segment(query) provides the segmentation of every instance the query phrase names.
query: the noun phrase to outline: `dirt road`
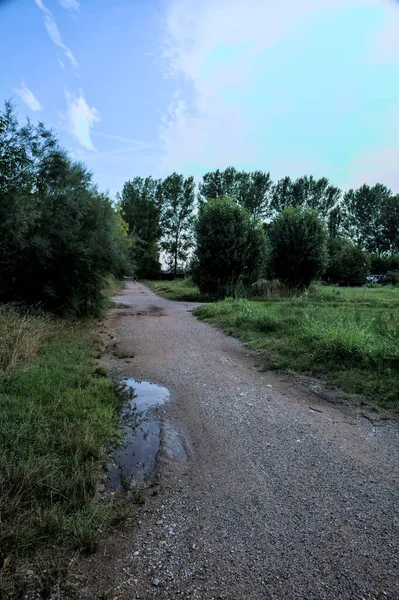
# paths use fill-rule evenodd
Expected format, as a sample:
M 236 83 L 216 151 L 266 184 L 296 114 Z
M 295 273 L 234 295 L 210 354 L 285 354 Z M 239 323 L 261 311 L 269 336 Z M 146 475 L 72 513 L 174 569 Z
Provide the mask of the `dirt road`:
M 165 443 L 159 455 L 160 488 L 148 500 L 138 517 L 139 521 L 119 531 L 89 563 L 85 598 L 200 599 L 265 599 L 294 600 L 399 599 L 399 449 L 398 427 L 387 422 L 371 423 L 357 411 L 326 402 L 289 376 L 262 371 L 262 358 L 246 349 L 240 342 L 197 320 L 190 312 L 194 305 L 163 300 L 141 285 L 128 282 L 125 290 L 115 300 L 125 306 L 110 312 L 109 326 L 114 332 L 118 356 L 135 355 L 132 359 L 113 358 L 108 366 L 117 374 L 155 382 L 170 389 L 174 401 L 162 407 Z M 187 456 L 174 457 L 167 440 L 170 427 L 183 438 Z

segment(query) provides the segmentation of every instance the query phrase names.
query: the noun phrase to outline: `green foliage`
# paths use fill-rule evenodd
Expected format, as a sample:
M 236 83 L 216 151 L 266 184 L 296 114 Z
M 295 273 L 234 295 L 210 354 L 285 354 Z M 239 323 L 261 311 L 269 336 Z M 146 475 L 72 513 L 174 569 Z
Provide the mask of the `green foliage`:
M 110 273 L 121 274 L 129 270 L 129 259 L 121 238 L 118 219 L 109 199 L 104 195 L 99 193 L 91 181 L 91 175 L 82 164 L 71 161 L 65 152 L 59 148 L 56 138 L 40 124 L 34 127 L 29 121 L 24 127 L 20 127 L 10 104 L 6 103 L 1 119 L 0 142 L 0 302 L 15 301 L 29 303 L 42 303 L 46 308 L 57 311 L 71 312 L 81 315 L 98 312 L 103 302 L 102 290 L 105 278 Z
M 370 273 L 370 256 L 361 248 L 339 238 L 329 238 L 328 245 L 328 252 L 329 256 L 327 269 L 323 277 L 333 283 L 351 284 L 364 285 L 366 276 Z
M 399 196 L 393 196 L 392 191 L 380 183 L 372 187 L 365 185 L 356 190 L 351 189 L 344 196 L 342 206 L 341 232 L 344 236 L 369 252 L 381 254 L 399 252 Z
M 154 277 L 159 273 L 160 269 L 159 257 L 160 253 L 161 223 L 160 225 L 161 211 L 161 181 L 148 177 L 144 179 L 136 176 L 134 179 L 125 183 L 119 202 L 123 215 L 124 220 L 128 223 L 130 235 L 133 241 L 133 248 L 136 273 L 139 277 Z
M 203 180 L 199 187 L 200 197 L 201 203 L 207 202 L 208 200 L 225 196 L 234 197 L 240 205 L 247 209 L 252 215 L 255 220 L 261 220 L 266 218 L 269 214 L 269 195 L 272 185 L 270 174 L 262 171 L 247 172 L 243 171 L 239 172 L 233 167 L 229 167 L 222 172 L 218 170 L 207 173 L 203 176 Z
M 313 280 L 323 273 L 327 259 L 327 229 L 315 209 L 293 207 L 284 209 L 280 216 L 274 221 L 270 230 L 271 252 L 271 268 L 277 278 L 290 288 L 299 290 L 308 287 Z
M 178 270 L 184 268 L 187 261 L 192 244 L 195 200 L 195 185 L 193 177 L 184 178 L 184 176 L 174 173 L 168 177 L 163 181 L 161 186 L 162 200 L 162 211 L 161 215 L 162 233 L 162 247 L 166 254 L 168 263 L 172 272 L 176 274 Z
M 29 560 L 29 569 L 35 569 L 38 564 L 38 575 L 54 561 L 65 558 L 69 561 L 74 551 L 91 552 L 123 507 L 116 502 L 112 504 L 95 500 L 95 494 L 99 476 L 106 462 L 104 448 L 110 441 L 119 439 L 118 416 L 120 401 L 112 381 L 101 376 L 94 376 L 92 356 L 99 350 L 91 324 L 81 320 L 78 325 L 38 316 L 18 314 L 12 307 L 0 314 L 0 323 L 2 334 L 9 330 L 7 335 L 22 360 L 14 363 L 0 363 L 0 428 L 0 546 L 3 557 L 12 556 L 14 570 L 24 558 Z M 14 332 L 16 325 L 24 332 L 23 345 Z M 8 585 L 6 581 L 0 583 L 0 596 L 3 590 L 1 584 Z
M 261 301 L 231 300 L 205 305 L 195 310 L 195 314 L 206 321 L 220 325 L 230 333 L 237 335 L 251 347 L 264 353 L 266 365 L 270 368 L 287 369 L 323 377 L 331 386 L 337 386 L 343 391 L 362 395 L 357 401 L 364 402 L 364 398 L 373 406 L 399 411 L 399 294 L 397 288 L 337 288 L 319 286 L 311 289 L 309 293 L 291 298 L 272 298 Z
M 317 180 L 312 177 L 304 176 L 292 181 L 289 176 L 280 180 L 275 184 L 272 191 L 271 206 L 272 215 L 279 215 L 286 207 L 299 207 L 316 209 L 324 219 L 328 219 L 331 212 L 338 204 L 341 194 L 341 190 L 330 184 L 328 179 L 324 177 Z
M 370 272 L 373 274 L 378 274 L 387 275 L 389 280 L 394 283 L 398 282 L 399 276 L 399 254 L 392 255 L 388 255 L 382 256 L 378 254 L 371 254 L 370 257 L 371 266 L 370 267 Z
M 236 197 L 236 178 L 237 172 L 234 167 L 229 167 L 223 171 L 218 170 L 204 174 L 202 181 L 199 185 L 199 195 L 200 203 L 204 203 L 211 199 L 219 198 L 225 196 Z
M 227 197 L 211 200 L 201 208 L 196 226 L 196 249 L 193 264 L 193 278 L 202 293 L 223 297 L 235 293 L 238 285 L 248 287 L 259 277 L 265 267 L 267 255 L 267 245 L 263 228 L 252 219 L 250 214 L 232 199 Z
M 129 226 L 123 216 L 123 212 L 119 203 L 117 203 L 115 209 L 115 220 L 114 218 L 115 238 L 118 246 L 115 259 L 116 264 L 113 273 L 117 279 L 127 275 L 131 275 L 135 269 L 135 249 L 134 238 L 129 235 Z

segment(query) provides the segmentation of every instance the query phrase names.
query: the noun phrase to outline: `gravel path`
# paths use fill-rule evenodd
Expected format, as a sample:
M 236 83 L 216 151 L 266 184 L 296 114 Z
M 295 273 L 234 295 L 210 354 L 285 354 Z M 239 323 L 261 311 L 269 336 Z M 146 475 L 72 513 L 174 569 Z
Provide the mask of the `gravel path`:
M 83 598 L 199 599 L 342 600 L 399 599 L 399 493 L 399 431 L 395 424 L 368 421 L 355 410 L 326 402 L 290 376 L 261 371 L 262 358 L 245 348 L 239 341 L 198 320 L 190 313 L 195 304 L 172 302 L 157 297 L 144 286 L 127 282 L 125 290 L 115 300 L 125 306 L 111 311 L 108 324 L 114 334 L 118 356 L 135 355 L 132 359 L 111 358 L 107 366 L 116 374 L 147 380 L 168 387 L 175 401 L 162 407 L 163 443 L 158 459 L 159 485 L 151 488 L 136 521 L 114 535 L 95 556 L 80 566 L 87 580 Z M 185 452 L 177 451 L 183 442 Z

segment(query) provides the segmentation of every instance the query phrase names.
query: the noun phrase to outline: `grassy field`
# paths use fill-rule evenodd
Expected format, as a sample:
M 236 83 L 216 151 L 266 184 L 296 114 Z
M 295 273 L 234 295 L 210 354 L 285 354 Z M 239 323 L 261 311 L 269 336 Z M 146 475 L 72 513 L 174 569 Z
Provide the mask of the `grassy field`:
M 104 450 L 111 441 L 119 439 L 118 416 L 120 402 L 114 383 L 96 371 L 93 357 L 101 352 L 93 322 L 72 323 L 32 314 L 21 314 L 11 307 L 0 307 L 0 568 L 0 598 L 22 598 L 27 584 L 22 574 L 28 566 L 45 594 L 46 587 L 75 552 L 92 552 L 109 526 L 126 516 L 127 505 L 122 500 L 109 503 L 96 499 L 96 489 L 106 461 Z
M 265 354 L 266 368 L 293 371 L 321 377 L 330 385 L 346 392 L 364 397 L 371 406 L 384 408 L 399 413 L 399 289 L 391 287 L 367 288 L 345 288 L 316 286 L 308 293 L 297 297 L 248 300 L 227 300 L 197 308 L 195 313 L 199 318 L 222 327 L 231 334 L 241 338 L 251 347 Z
M 147 286 L 155 293 L 160 296 L 170 300 L 181 301 L 204 302 L 209 302 L 212 300 L 209 296 L 201 294 L 197 286 L 193 283 L 191 279 L 187 278 L 185 279 L 178 279 L 169 281 L 149 280 L 141 280 L 140 282 Z

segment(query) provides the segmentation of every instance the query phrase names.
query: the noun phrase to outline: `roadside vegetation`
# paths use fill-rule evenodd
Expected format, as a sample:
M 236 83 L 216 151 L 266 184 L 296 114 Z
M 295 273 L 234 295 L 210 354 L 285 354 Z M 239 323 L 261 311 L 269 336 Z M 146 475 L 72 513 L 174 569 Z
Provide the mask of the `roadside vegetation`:
M 65 572 L 72 558 L 80 553 L 93 552 L 109 527 L 127 516 L 127 505 L 122 498 L 111 502 L 101 500 L 96 491 L 105 473 L 107 450 L 119 437 L 118 417 L 121 400 L 114 382 L 106 378 L 94 361 L 101 356 L 97 319 L 109 304 L 108 296 L 116 288 L 116 279 L 133 271 L 133 243 L 119 208 L 98 191 L 84 165 L 74 162 L 60 146 L 56 137 L 41 124 L 20 125 L 10 104 L 0 114 L 0 505 L 0 597 L 8 600 L 24 597 L 28 590 L 38 590 L 42 598 L 51 596 L 50 589 Z
M 252 299 L 229 299 L 197 308 L 194 313 L 201 319 L 222 327 L 229 333 L 240 338 L 250 347 L 261 352 L 265 358 L 265 368 L 293 371 L 323 378 L 328 384 L 350 395 L 360 395 L 355 401 L 362 402 L 362 395 L 369 405 L 386 409 L 399 414 L 399 289 L 391 286 L 374 288 L 348 288 L 313 286 L 307 293 L 290 297 L 279 297 Z
M 101 352 L 94 321 L 71 322 L 9 306 L 0 309 L 0 515 L 0 543 L 2 562 L 0 585 L 0 598 L 20 598 L 31 585 L 45 592 L 65 570 L 75 552 L 93 552 L 109 527 L 126 517 L 127 508 L 122 500 L 110 502 L 99 499 L 96 490 L 107 463 L 106 448 L 119 437 L 118 415 L 121 402 L 114 383 L 96 371 L 94 358 Z

